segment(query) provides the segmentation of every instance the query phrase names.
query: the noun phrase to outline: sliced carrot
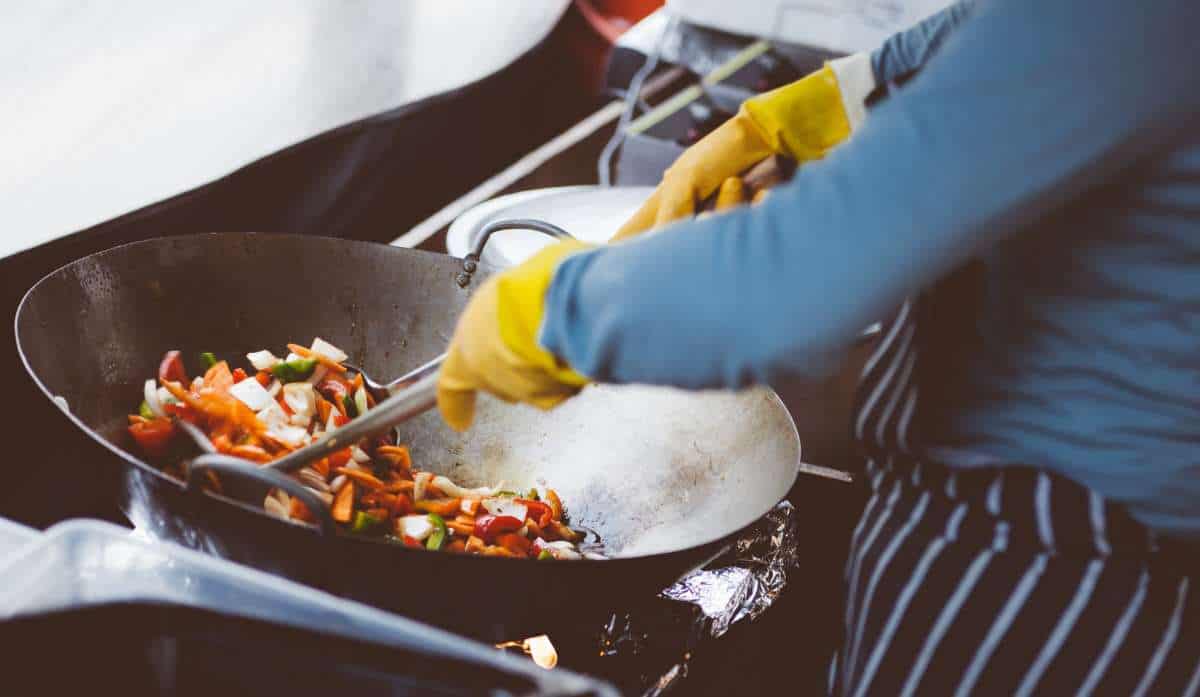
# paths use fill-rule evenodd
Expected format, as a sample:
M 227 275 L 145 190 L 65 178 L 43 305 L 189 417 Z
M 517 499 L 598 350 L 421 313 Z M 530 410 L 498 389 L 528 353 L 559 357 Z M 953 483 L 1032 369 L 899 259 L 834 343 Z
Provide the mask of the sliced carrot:
M 563 507 L 560 499 L 556 492 L 552 489 L 546 489 L 546 498 L 547 498 L 552 510 L 552 516 L 554 520 L 561 520 L 563 512 Z
M 331 467 L 328 458 L 323 458 L 309 465 L 325 478 L 328 478 L 331 471 Z
M 376 450 L 376 454 L 385 459 L 394 467 L 403 470 L 410 470 L 412 465 L 410 452 L 407 446 L 401 445 L 385 445 L 379 446 Z
M 371 489 L 384 489 L 385 485 L 382 481 L 368 472 L 357 469 L 350 469 L 345 467 L 341 467 L 334 470 L 338 474 L 344 475 L 349 479 Z
M 253 445 L 242 444 L 233 446 L 228 449 L 229 454 L 256 462 L 267 462 L 273 458 L 267 451 L 260 447 Z
M 498 545 L 519 556 L 528 556 L 531 548 L 532 544 L 525 536 L 515 533 L 506 533 L 497 536 L 496 541 Z
M 316 400 L 317 412 L 320 424 L 327 424 L 329 420 L 329 416 L 333 408 L 332 404 L 317 393 L 316 396 Z
M 335 498 L 331 511 L 331 515 L 336 522 L 345 523 L 350 522 L 354 498 L 354 482 L 347 482 L 338 492 Z
M 160 379 L 160 383 L 175 397 L 181 401 L 196 408 L 200 408 L 200 400 L 194 395 L 187 390 L 178 382 Z
M 552 537 L 559 539 L 570 541 L 576 541 L 583 536 L 555 519 L 548 525 L 542 527 L 543 537 L 548 539 Z
M 231 439 L 227 433 L 219 433 L 212 436 L 210 440 L 217 452 L 224 453 L 230 453 L 234 446 Z
M 474 523 L 464 523 L 456 520 L 446 522 L 447 527 L 459 535 L 466 536 L 473 534 L 474 527 Z
M 351 459 L 352 450 L 348 447 L 341 450 L 336 451 L 328 456 L 331 469 L 337 469 L 345 466 Z
M 415 486 L 413 481 L 409 480 L 393 480 L 386 485 L 386 490 L 393 493 L 402 493 L 409 494 L 413 492 Z
M 266 371 L 258 371 L 255 376 L 256 381 L 264 388 L 268 387 L 271 383 L 272 379 L 272 375 Z
M 443 498 L 441 499 L 423 499 L 415 502 L 414 506 L 417 510 L 428 513 L 435 513 L 444 517 L 451 516 L 455 514 L 459 509 L 461 499 L 455 498 Z
M 314 517 L 305 504 L 295 497 L 291 497 L 289 508 L 289 517 L 309 522 L 314 522 Z
M 288 343 L 287 346 L 290 351 L 305 358 L 314 358 L 328 369 L 340 373 L 345 373 L 347 369 L 343 365 L 321 354 L 314 353 L 311 349 L 295 344 Z
M 203 377 L 203 386 L 220 393 L 226 393 L 235 383 L 234 377 L 226 361 L 219 361 L 213 365 L 208 369 Z

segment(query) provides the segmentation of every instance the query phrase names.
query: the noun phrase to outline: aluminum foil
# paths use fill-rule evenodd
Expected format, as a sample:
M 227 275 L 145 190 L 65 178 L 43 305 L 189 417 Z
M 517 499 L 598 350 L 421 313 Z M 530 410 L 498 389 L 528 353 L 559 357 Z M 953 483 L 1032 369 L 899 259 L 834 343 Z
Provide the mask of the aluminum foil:
M 790 502 L 781 503 L 736 540 L 731 550 L 712 564 L 685 577 L 663 591 L 660 595 L 672 600 L 694 604 L 699 607 L 708 624 L 707 633 L 715 638 L 723 635 L 733 623 L 746 619 L 753 620 L 770 607 L 786 586 L 788 572 L 798 564 L 797 513 Z
M 633 613 L 612 618 L 601 632 L 599 646 L 601 656 L 626 658 L 643 652 L 649 637 L 669 633 L 682 640 L 673 644 L 678 647 L 666 665 L 644 666 L 642 680 L 644 697 L 655 697 L 664 694 L 686 677 L 690 660 L 696 646 L 701 641 L 722 636 L 737 622 L 752 621 L 770 608 L 786 586 L 789 572 L 797 567 L 799 557 L 797 511 L 785 500 L 738 537 L 726 552 L 705 567 L 686 576 L 660 593 L 660 598 L 671 602 L 667 612 L 674 617 L 667 626 L 661 617 L 650 618 Z

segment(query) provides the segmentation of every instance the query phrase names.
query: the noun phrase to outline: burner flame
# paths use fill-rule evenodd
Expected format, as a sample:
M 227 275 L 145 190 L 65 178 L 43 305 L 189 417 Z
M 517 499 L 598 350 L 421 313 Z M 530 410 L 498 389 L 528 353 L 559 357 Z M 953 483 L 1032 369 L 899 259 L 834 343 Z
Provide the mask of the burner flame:
M 543 669 L 550 670 L 556 667 L 558 662 L 558 654 L 548 635 L 539 635 L 519 641 L 509 641 L 494 645 L 499 649 L 519 649 L 531 658 L 534 663 Z

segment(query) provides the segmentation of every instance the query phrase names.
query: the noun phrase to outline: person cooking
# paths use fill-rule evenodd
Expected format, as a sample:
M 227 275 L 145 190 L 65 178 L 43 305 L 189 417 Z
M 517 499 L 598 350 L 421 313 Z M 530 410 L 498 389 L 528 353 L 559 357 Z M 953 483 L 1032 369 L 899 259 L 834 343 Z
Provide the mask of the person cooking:
M 1200 686 L 1200 592 L 1195 543 L 1200 537 L 1200 78 L 1192 50 L 1200 5 L 1182 0 L 1005 0 L 955 5 L 868 54 L 837 60 L 811 76 L 748 101 L 736 116 L 682 155 L 612 246 L 557 243 L 481 286 L 461 317 L 439 382 L 439 408 L 451 427 L 469 428 L 477 390 L 550 409 L 592 381 L 732 389 L 826 374 L 864 326 L 887 316 L 880 344 L 864 367 L 852 429 L 865 452 L 872 495 L 853 534 L 846 572 L 845 636 L 830 671 L 830 692 L 837 695 L 1044 694 L 1192 695 Z M 736 175 L 773 152 L 804 162 L 791 182 L 752 205 L 642 233 L 692 215 L 698 202 L 720 190 L 722 201 L 739 200 Z M 866 111 L 864 96 L 908 79 Z

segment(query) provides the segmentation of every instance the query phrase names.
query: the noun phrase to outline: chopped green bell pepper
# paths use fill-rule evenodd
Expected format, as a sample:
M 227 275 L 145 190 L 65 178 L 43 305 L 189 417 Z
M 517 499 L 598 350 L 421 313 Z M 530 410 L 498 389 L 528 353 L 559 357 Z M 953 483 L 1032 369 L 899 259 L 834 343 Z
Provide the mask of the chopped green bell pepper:
M 370 514 L 364 511 L 357 511 L 351 527 L 351 532 L 358 533 L 364 533 L 369 532 L 374 528 L 379 525 L 382 521 Z
M 206 370 L 212 367 L 218 362 L 213 352 L 201 352 L 199 357 L 203 365 Z
M 445 520 L 439 514 L 429 513 L 428 518 L 434 529 L 426 541 L 426 549 L 436 551 L 440 550 L 445 543 L 449 533 Z
M 342 395 L 342 403 L 348 418 L 354 418 L 358 416 L 358 410 L 354 400 L 348 395 Z
M 551 560 L 555 559 L 554 555 L 549 551 L 544 549 L 538 554 L 537 559 L 539 561 Z
M 283 383 L 298 382 L 305 380 L 312 374 L 318 362 L 315 358 L 300 358 L 289 361 L 277 363 L 269 371 Z
M 138 414 L 142 417 L 148 419 L 152 419 L 156 416 L 150 407 L 147 401 L 143 400 L 138 410 Z

